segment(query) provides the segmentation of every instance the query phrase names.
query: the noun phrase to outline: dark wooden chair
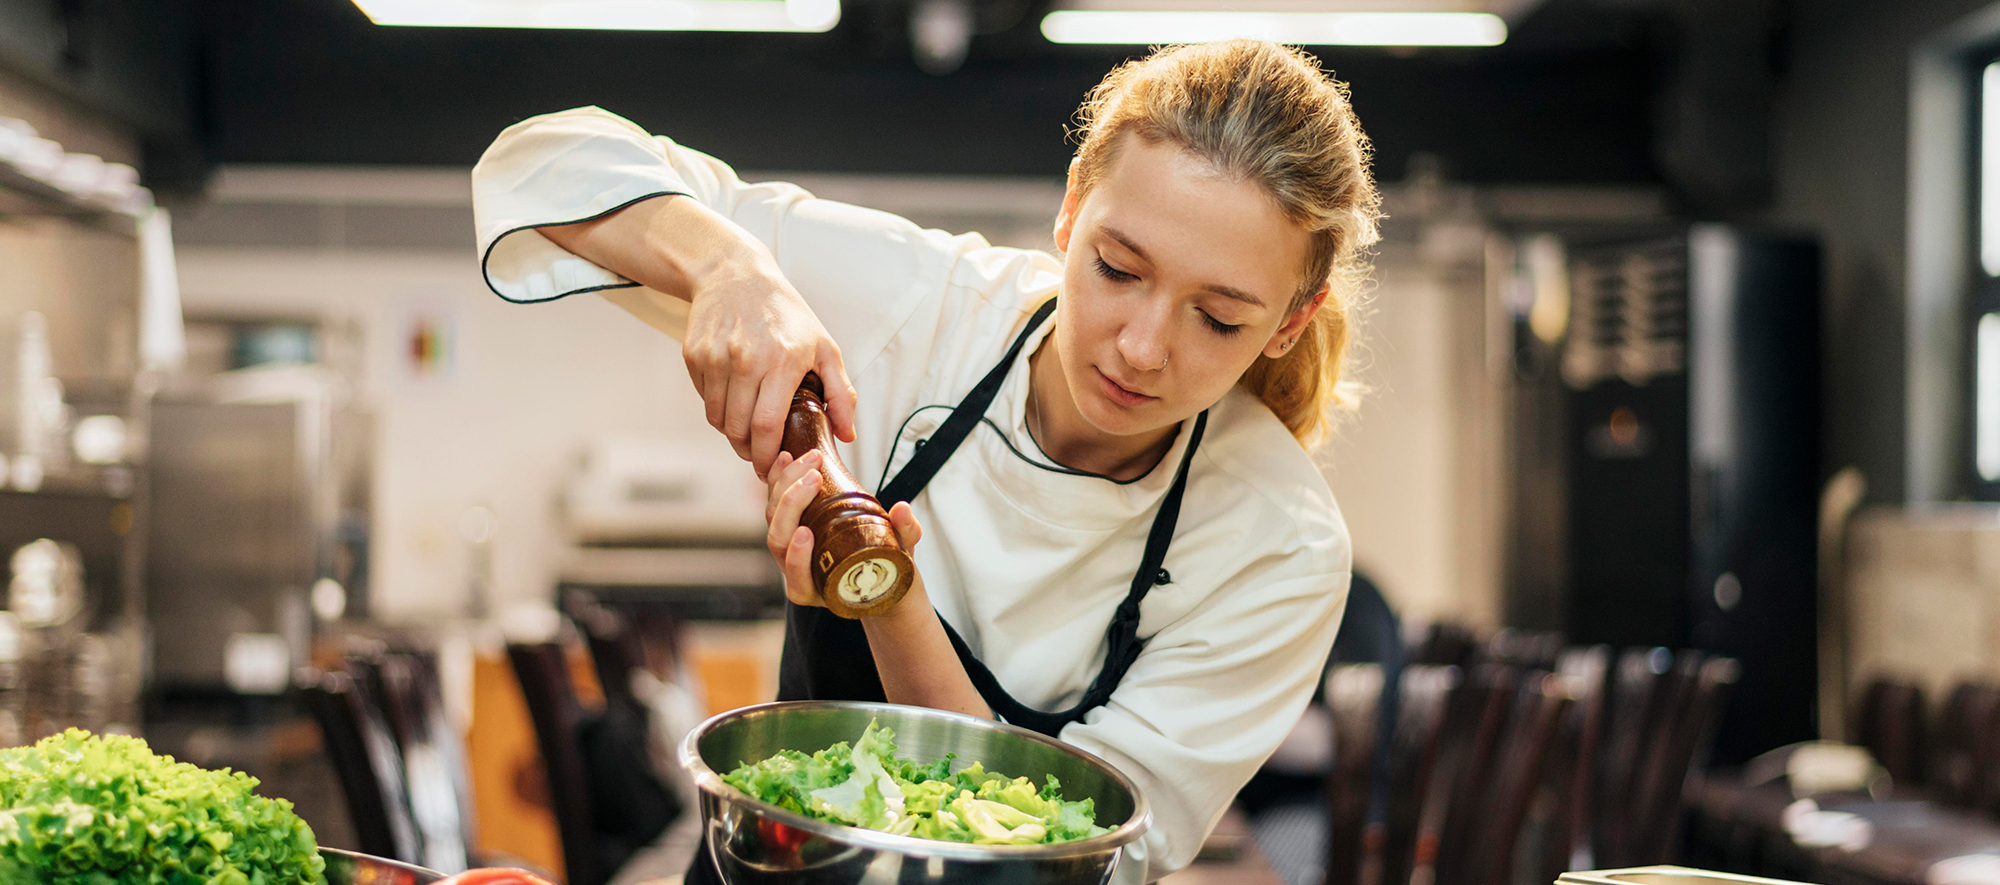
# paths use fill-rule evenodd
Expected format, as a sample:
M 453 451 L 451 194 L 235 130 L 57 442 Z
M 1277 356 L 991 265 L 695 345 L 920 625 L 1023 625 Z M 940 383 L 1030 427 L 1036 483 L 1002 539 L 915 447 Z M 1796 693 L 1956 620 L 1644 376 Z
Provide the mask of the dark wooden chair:
M 414 863 L 421 861 L 418 831 L 409 809 L 402 772 L 402 762 L 389 726 L 364 686 L 347 672 L 309 672 L 300 678 L 298 686 L 321 729 L 323 740 L 339 781 L 358 844 L 353 847 L 361 852 Z
M 1908 681 L 1888 678 L 1870 680 L 1856 706 L 1852 726 L 1853 742 L 1867 749 L 1899 787 L 1914 787 L 1922 784 L 1924 771 L 1922 755 L 1925 748 L 1925 697 L 1922 688 Z
M 1420 864 L 1428 868 L 1435 862 L 1435 838 L 1427 845 L 1420 842 L 1423 825 L 1431 816 L 1431 800 L 1442 792 L 1435 783 L 1451 703 L 1461 688 L 1462 670 L 1452 665 L 1414 664 L 1406 666 L 1401 677 L 1400 702 L 1389 761 L 1389 787 L 1378 885 L 1410 885 L 1414 869 Z
M 1589 851 L 1593 816 L 1592 806 L 1602 756 L 1600 750 L 1608 705 L 1608 687 L 1613 656 L 1608 646 L 1567 649 L 1558 660 L 1557 673 L 1574 702 L 1566 713 L 1546 770 L 1545 786 L 1549 799 L 1542 827 L 1544 835 L 1537 849 L 1540 857 L 1538 882 L 1552 882 L 1563 871 L 1594 868 Z
M 1965 681 L 1954 686 L 1941 706 L 1931 750 L 1928 755 L 1929 770 L 1927 779 L 1931 794 L 1940 801 L 1960 808 L 1981 809 L 2000 817 L 2000 770 L 2000 686 L 1981 681 Z
M 1416 645 L 1408 659 L 1408 663 L 1458 666 L 1462 668 L 1470 665 L 1479 652 L 1480 645 L 1474 633 L 1464 626 L 1447 622 L 1434 622 L 1428 629 L 1423 640 Z
M 1530 811 L 1545 787 L 1543 772 L 1573 701 L 1561 676 L 1545 671 L 1528 671 L 1514 699 L 1513 708 L 1499 745 L 1486 807 L 1476 829 L 1477 835 L 1468 853 L 1474 863 L 1461 872 L 1461 880 L 1474 885 L 1508 885 L 1515 881 L 1516 861 Z
M 400 650 L 382 655 L 366 664 L 399 745 L 412 815 L 421 839 L 422 865 L 448 873 L 461 871 L 472 864 L 476 836 L 466 763 L 461 739 L 447 720 L 434 668 L 425 665 L 423 654 Z
M 1325 695 L 1334 730 L 1334 755 L 1325 786 L 1328 814 L 1328 835 L 1325 885 L 1362 885 L 1364 869 L 1374 869 L 1376 861 L 1366 855 L 1364 837 L 1370 800 L 1378 721 L 1383 689 L 1383 670 L 1379 664 L 1345 664 L 1332 667 L 1326 678 Z
M 1431 878 L 1438 885 L 1464 885 L 1476 881 L 1478 835 L 1487 814 L 1502 737 L 1522 674 L 1514 667 L 1492 662 L 1475 665 L 1466 689 L 1457 701 L 1456 722 L 1447 726 L 1442 786 L 1445 792 L 1437 814 L 1437 852 Z
M 1593 803 L 1592 852 L 1598 868 L 1619 867 L 1634 854 L 1630 847 L 1637 824 L 1634 809 L 1634 796 L 1649 738 L 1662 727 L 1668 692 L 1666 679 L 1674 656 L 1663 648 L 1640 648 L 1621 651 L 1615 668 L 1601 764 Z
M 632 688 L 632 676 L 646 666 L 646 652 L 640 636 L 627 617 L 619 612 L 587 600 L 573 599 L 566 609 L 583 634 L 602 690 L 608 703 L 623 703 L 637 708 L 641 705 Z
M 1495 632 L 1483 645 L 1483 659 L 1512 666 L 1525 670 L 1553 670 L 1565 645 L 1561 633 L 1504 628 Z
M 1663 863 L 1675 861 L 1683 822 L 1683 808 L 1689 796 L 1699 789 L 1699 781 L 1729 690 L 1739 678 L 1739 666 L 1734 659 L 1684 652 L 1677 657 L 1675 684 L 1667 718 L 1662 724 L 1650 751 L 1634 799 L 1635 826 L 1630 864 Z
M 580 731 L 585 714 L 574 687 L 564 647 L 557 642 L 507 645 L 508 654 L 528 708 L 546 774 L 553 815 L 557 821 L 564 862 L 566 885 L 604 885 L 613 869 L 603 857 L 592 822 L 592 805 L 588 792 Z

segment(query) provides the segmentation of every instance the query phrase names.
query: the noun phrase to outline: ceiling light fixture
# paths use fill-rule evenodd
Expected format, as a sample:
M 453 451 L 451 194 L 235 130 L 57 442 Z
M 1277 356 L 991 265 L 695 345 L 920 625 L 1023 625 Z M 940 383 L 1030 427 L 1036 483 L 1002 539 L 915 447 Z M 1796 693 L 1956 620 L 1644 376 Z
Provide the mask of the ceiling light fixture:
M 840 0 L 354 0 L 355 4 L 377 25 L 411 26 L 671 31 L 826 32 L 839 23 Z
M 1469 12 L 1339 12 L 1074 9 L 1052 11 L 1042 19 L 1041 30 L 1051 42 L 1073 44 L 1166 44 L 1210 42 L 1242 36 L 1300 45 L 1446 46 L 1495 46 L 1507 39 L 1507 23 L 1496 14 Z

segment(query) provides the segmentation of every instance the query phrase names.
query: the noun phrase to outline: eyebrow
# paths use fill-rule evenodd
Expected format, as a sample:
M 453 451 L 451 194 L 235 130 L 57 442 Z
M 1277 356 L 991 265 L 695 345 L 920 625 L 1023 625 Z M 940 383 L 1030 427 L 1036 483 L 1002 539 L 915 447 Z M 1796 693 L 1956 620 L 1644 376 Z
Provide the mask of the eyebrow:
M 1265 307 L 1265 301 L 1235 287 L 1213 283 L 1204 283 L 1201 288 L 1212 293 L 1260 307 Z M 1113 228 L 1100 226 L 1100 231 L 1143 260 L 1152 262 L 1151 257 L 1129 236 Z

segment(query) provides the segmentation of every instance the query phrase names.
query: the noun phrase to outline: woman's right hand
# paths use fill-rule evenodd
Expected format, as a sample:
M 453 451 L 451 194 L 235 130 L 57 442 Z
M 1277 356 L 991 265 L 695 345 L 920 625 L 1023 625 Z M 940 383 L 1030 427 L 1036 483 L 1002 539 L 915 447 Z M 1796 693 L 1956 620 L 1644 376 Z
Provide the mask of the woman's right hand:
M 723 432 L 739 455 L 752 463 L 760 479 L 766 479 L 779 452 L 793 395 L 806 373 L 815 371 L 823 381 L 831 431 L 842 441 L 853 442 L 856 395 L 846 373 L 838 347 L 814 313 L 766 255 L 754 260 L 733 262 L 692 279 L 691 305 L 682 353 L 694 385 L 701 394 L 708 422 Z
M 690 302 L 682 349 L 694 386 L 703 399 L 707 421 L 725 434 L 740 457 L 752 463 L 760 479 L 765 478 L 780 448 L 792 396 L 809 370 L 822 378 L 831 429 L 840 440 L 853 442 L 855 397 L 838 348 L 809 306 L 782 274 L 768 248 L 730 220 L 689 197 L 669 196 L 643 200 L 593 220 L 541 228 L 541 234 L 562 248 L 657 291 Z

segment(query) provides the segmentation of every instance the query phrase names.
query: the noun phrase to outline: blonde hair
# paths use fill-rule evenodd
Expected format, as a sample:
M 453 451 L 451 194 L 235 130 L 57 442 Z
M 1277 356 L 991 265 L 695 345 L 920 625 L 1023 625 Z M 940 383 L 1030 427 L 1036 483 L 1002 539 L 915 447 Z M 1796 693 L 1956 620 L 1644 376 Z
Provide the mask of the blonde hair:
M 1327 284 L 1327 299 L 1291 349 L 1275 359 L 1260 355 L 1238 382 L 1264 402 L 1302 444 L 1309 446 L 1329 428 L 1333 407 L 1351 408 L 1357 391 L 1342 375 L 1369 266 L 1369 249 L 1378 239 L 1379 198 L 1369 170 L 1370 144 L 1351 108 L 1346 85 L 1325 74 L 1311 57 L 1296 49 L 1261 40 L 1241 39 L 1161 49 L 1116 68 L 1087 96 L 1078 113 L 1079 146 L 1074 170 L 1079 198 L 1103 177 L 1125 132 L 1135 133 L 1152 143 L 1171 142 L 1232 173 L 1265 186 L 1287 216 L 1311 234 L 1304 274 L 1289 310 L 1299 310 Z

